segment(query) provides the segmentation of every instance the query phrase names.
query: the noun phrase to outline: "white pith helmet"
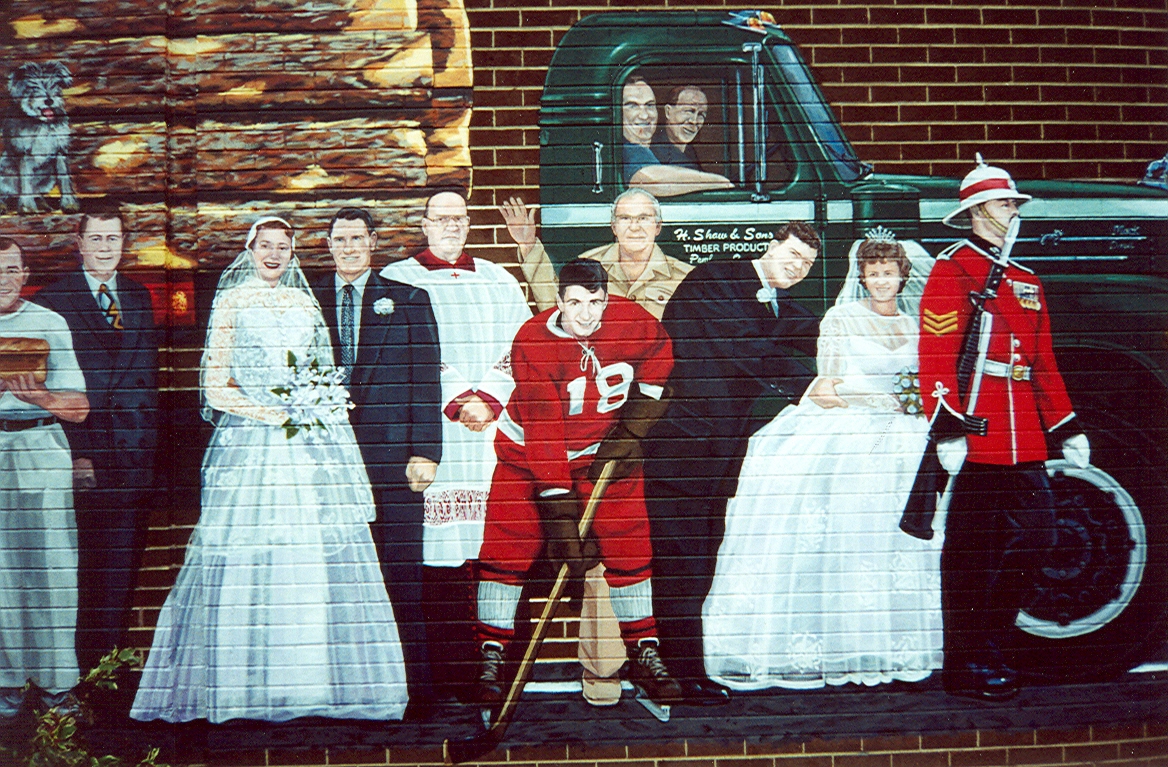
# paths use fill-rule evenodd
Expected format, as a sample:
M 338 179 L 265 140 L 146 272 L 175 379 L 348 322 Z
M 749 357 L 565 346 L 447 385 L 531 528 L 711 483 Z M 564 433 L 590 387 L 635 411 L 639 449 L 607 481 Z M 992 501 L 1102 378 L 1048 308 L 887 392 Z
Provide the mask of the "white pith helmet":
M 978 166 L 964 177 L 960 186 L 958 208 L 941 219 L 943 224 L 957 228 L 969 228 L 969 219 L 952 220 L 962 213 L 976 206 L 993 199 L 1011 199 L 1024 202 L 1033 198 L 1029 195 L 1018 192 L 1014 182 L 1008 173 L 1002 169 L 987 165 L 979 151 L 975 156 Z

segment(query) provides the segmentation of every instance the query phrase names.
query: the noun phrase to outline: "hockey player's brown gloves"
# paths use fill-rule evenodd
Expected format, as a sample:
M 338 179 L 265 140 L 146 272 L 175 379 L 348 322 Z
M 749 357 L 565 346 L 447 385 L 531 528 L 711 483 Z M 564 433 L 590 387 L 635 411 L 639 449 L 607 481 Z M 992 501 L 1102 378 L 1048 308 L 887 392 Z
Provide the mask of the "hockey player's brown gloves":
M 629 475 L 641 464 L 643 456 L 641 443 L 652 427 L 668 408 L 665 394 L 659 399 L 653 399 L 641 393 L 638 385 L 634 382 L 627 400 L 622 407 L 619 420 L 601 443 L 589 470 L 589 480 L 595 483 L 605 463 L 611 461 L 615 463 L 612 479 L 615 480 Z
M 599 552 L 594 536 L 590 533 L 581 541 L 578 528 L 581 511 L 579 496 L 574 491 L 550 497 L 539 497 L 535 499 L 543 530 L 548 558 L 557 570 L 566 563 L 573 577 L 580 577 L 599 562 Z

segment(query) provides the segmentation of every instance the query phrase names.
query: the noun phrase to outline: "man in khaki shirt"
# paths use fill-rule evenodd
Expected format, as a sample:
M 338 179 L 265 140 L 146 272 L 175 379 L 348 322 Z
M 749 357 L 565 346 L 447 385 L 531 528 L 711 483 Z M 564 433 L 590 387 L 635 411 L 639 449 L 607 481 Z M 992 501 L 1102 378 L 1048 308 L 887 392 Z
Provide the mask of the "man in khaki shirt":
M 599 261 L 609 276 L 609 293 L 633 300 L 659 319 L 670 296 L 693 267 L 665 254 L 654 242 L 661 230 L 661 210 L 657 199 L 643 189 L 629 189 L 615 199 L 612 207 L 611 226 L 616 242 L 580 253 L 578 257 Z M 532 296 L 540 311 L 555 306 L 557 286 L 555 270 L 541 242 L 537 239 L 534 210 L 525 206 L 521 198 L 513 197 L 500 207 L 510 235 L 517 243 L 520 266 L 529 284 Z
M 581 253 L 579 257 L 599 261 L 609 276 L 608 292 L 634 301 L 658 319 L 677 287 L 693 267 L 665 254 L 654 242 L 662 227 L 660 205 L 654 196 L 642 189 L 629 189 L 614 199 L 610 224 L 617 242 Z M 587 572 L 581 613 L 579 659 L 583 668 L 583 696 L 591 704 L 601 706 L 615 705 L 620 699 L 621 690 L 618 673 L 626 656 L 618 625 L 610 603 L 608 586 L 603 576 L 603 564 Z M 521 198 L 513 197 L 499 207 L 510 234 L 517 244 L 519 261 L 534 300 L 540 310 L 556 306 L 557 283 L 555 270 L 545 249 L 537 238 L 534 209 L 526 207 Z

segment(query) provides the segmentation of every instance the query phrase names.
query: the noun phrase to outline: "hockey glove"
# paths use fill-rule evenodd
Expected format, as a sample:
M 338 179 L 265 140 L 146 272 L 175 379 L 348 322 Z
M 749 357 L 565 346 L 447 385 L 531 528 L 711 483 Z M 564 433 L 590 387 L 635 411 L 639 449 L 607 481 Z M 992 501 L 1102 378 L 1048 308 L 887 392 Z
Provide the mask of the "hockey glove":
M 626 477 L 641 465 L 643 457 L 641 442 L 664 413 L 668 404 L 664 392 L 660 399 L 653 399 L 642 393 L 638 385 L 634 383 L 627 400 L 621 408 L 620 419 L 601 443 L 589 471 L 589 480 L 595 484 L 606 462 L 614 462 L 613 480 Z
M 599 552 L 594 536 L 589 532 L 582 541 L 579 535 L 579 522 L 581 511 L 579 496 L 573 491 L 549 497 L 537 497 L 535 501 L 542 525 L 548 558 L 556 570 L 566 563 L 573 577 L 580 577 L 599 562 Z

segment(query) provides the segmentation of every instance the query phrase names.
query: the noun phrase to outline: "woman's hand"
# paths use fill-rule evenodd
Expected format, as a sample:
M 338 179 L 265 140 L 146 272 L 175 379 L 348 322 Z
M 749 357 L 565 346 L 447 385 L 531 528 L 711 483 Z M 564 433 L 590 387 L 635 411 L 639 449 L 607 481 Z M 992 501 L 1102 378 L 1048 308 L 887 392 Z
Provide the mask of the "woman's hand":
M 836 393 L 836 385 L 844 382 L 839 378 L 833 378 L 821 377 L 813 383 L 807 394 L 807 398 L 823 409 L 837 408 L 835 407 L 845 408 L 849 407 L 848 403 Z

